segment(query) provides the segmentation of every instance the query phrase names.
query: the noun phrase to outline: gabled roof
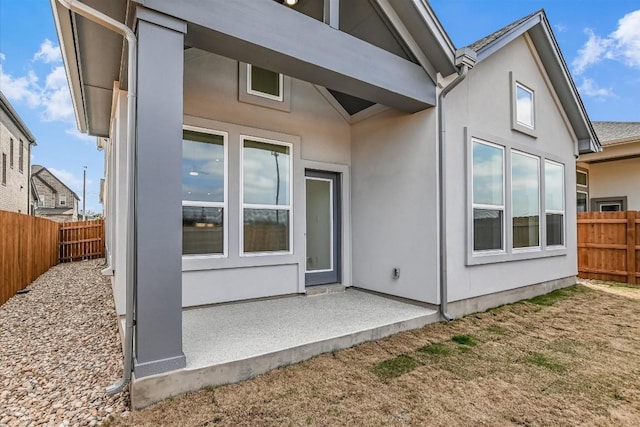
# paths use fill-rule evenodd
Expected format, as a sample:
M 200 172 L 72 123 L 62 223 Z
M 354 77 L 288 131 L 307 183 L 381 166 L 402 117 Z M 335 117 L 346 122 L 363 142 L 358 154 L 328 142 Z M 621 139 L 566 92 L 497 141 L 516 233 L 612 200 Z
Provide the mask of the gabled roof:
M 626 122 L 594 121 L 592 123 L 600 141 L 603 146 L 625 143 L 632 142 L 640 142 L 640 122 Z
M 18 114 L 14 109 L 4 94 L 0 90 L 0 106 L 23 134 L 24 134 L 30 144 L 37 145 L 34 137 L 29 130 Z
M 579 152 L 583 154 L 601 151 L 601 145 L 588 117 L 587 113 L 553 33 L 545 13 L 542 9 L 508 25 L 468 46 L 477 53 L 477 63 L 483 61 L 515 39 L 527 33 L 532 41 L 547 73 L 578 140 Z
M 50 171 L 45 167 L 36 164 L 31 166 L 31 173 L 32 179 L 37 178 L 54 192 L 58 192 L 40 175 L 43 171 L 46 171 L 74 196 L 75 199 L 79 201 L 80 199 L 76 193 L 72 190 L 57 177 Z

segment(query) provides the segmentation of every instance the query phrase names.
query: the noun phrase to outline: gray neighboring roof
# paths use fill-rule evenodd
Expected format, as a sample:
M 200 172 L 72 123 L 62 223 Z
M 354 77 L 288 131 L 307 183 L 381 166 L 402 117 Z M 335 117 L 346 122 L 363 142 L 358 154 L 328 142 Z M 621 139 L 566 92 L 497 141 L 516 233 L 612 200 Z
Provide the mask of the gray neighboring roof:
M 45 170 L 52 176 L 64 187 L 73 194 L 74 198 L 79 201 L 80 199 L 77 194 L 66 185 L 57 177 L 50 171 L 45 167 L 36 164 L 31 166 L 31 175 L 32 179 L 36 177 L 39 179 L 49 187 L 52 188 L 51 185 L 46 182 L 47 181 L 38 175 L 44 170 Z M 55 193 L 55 189 L 54 190 Z
M 19 129 L 26 137 L 30 144 L 37 145 L 34 137 L 29 130 L 18 114 L 14 109 L 4 94 L 0 90 L 0 105 L 1 107 L 11 119 L 14 123 Z
M 71 207 L 57 208 L 51 208 L 37 207 L 36 210 L 38 214 L 43 215 L 41 214 L 48 215 L 54 215 L 63 214 L 72 215 L 73 213 L 73 208 Z
M 640 141 L 640 122 L 621 122 L 601 121 L 603 122 L 594 121 L 592 123 L 595 130 L 602 145 L 610 145 L 628 142 Z
M 510 24 L 468 46 L 477 53 L 477 63 L 481 62 L 517 38 L 527 33 L 533 43 L 541 61 L 566 114 L 578 140 L 578 147 L 580 154 L 584 154 L 601 151 L 601 145 L 597 135 L 594 130 L 582 101 L 544 11 L 541 9 Z

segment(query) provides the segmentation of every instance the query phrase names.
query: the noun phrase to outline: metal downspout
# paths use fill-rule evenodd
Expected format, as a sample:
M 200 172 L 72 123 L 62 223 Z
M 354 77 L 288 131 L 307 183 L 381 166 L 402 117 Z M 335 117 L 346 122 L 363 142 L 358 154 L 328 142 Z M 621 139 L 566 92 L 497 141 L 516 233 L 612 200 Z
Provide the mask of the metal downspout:
M 128 50 L 128 115 L 127 138 L 129 205 L 127 215 L 127 259 L 126 298 L 124 365 L 122 378 L 114 384 L 107 387 L 106 391 L 108 395 L 113 395 L 123 390 L 131 380 L 133 352 L 133 317 L 136 269 L 135 244 L 135 196 L 136 186 L 134 173 L 136 164 L 136 107 L 137 77 L 136 73 L 137 65 L 137 39 L 133 31 L 125 25 L 77 0 L 57 0 L 62 6 L 104 27 L 124 36 L 127 40 Z
M 468 64 L 462 64 L 457 77 L 441 91 L 438 97 L 438 128 L 439 126 L 438 140 L 439 160 L 438 158 L 439 184 L 438 192 L 439 220 L 439 249 L 440 255 L 439 259 L 440 295 L 440 312 L 442 317 L 447 321 L 451 321 L 452 317 L 448 314 L 447 287 L 447 252 L 446 229 L 446 197 L 445 193 L 446 185 L 445 179 L 446 173 L 445 140 L 446 142 L 445 119 L 445 112 L 444 103 L 446 95 L 465 79 L 470 68 Z

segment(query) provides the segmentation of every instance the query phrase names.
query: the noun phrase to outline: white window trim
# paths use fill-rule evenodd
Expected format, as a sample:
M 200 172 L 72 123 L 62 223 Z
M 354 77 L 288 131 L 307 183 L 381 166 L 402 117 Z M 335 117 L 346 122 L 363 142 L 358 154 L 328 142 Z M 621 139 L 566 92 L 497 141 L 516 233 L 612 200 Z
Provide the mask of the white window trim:
M 517 101 L 516 104 L 516 122 L 517 124 L 533 130 L 535 129 L 535 92 L 531 89 L 516 80 L 515 86 L 516 96 L 516 102 L 517 100 L 517 92 L 519 88 L 527 92 L 531 95 L 532 102 L 531 115 L 531 124 L 525 123 L 518 120 L 517 109 Z
M 294 190 L 293 173 L 293 145 L 292 143 L 250 135 L 240 134 L 240 166 L 239 173 L 240 188 L 239 231 L 239 253 L 240 257 L 252 257 L 269 256 L 292 255 L 294 252 L 293 244 L 294 226 L 293 201 Z M 249 204 L 244 203 L 244 146 L 245 140 L 248 140 L 289 147 L 289 205 L 281 205 Z M 244 209 L 288 210 L 289 214 L 289 251 L 248 252 L 244 252 Z
M 511 196 L 511 151 L 517 151 L 537 157 L 541 160 L 548 160 L 565 165 L 565 195 L 564 206 L 566 212 L 567 200 L 567 171 L 566 164 L 559 158 L 550 153 L 544 152 L 533 147 L 480 131 L 479 132 L 469 128 L 465 128 L 466 158 L 466 195 L 467 209 L 466 234 L 467 238 L 466 247 L 466 266 L 472 266 L 560 256 L 566 256 L 568 252 L 567 246 L 546 246 L 541 249 L 532 251 L 519 249 L 514 251 L 511 220 L 512 203 Z M 494 251 L 473 251 L 473 178 L 472 174 L 473 164 L 473 141 L 491 144 L 505 148 L 505 172 L 503 184 L 505 199 L 504 241 L 505 251 L 500 252 Z M 544 171 L 540 170 L 540 213 L 545 210 L 545 202 L 542 196 L 544 192 L 544 181 L 542 177 Z M 545 235 L 542 230 L 546 230 L 546 216 L 541 215 L 540 224 L 540 232 L 543 238 Z M 567 241 L 566 232 L 566 213 L 565 216 L 565 245 Z M 509 219 L 505 216 L 509 212 Z M 542 246 L 546 243 L 541 241 Z
M 542 187 L 541 183 L 542 179 L 541 166 L 541 157 L 516 149 L 509 149 L 512 160 L 514 154 L 534 159 L 537 161 L 538 187 L 538 216 L 539 220 L 538 229 L 538 245 L 518 248 L 513 247 L 513 239 L 511 239 L 511 243 L 512 253 L 529 252 L 537 252 L 542 250 L 542 215 L 541 215 L 543 203 L 541 195 L 542 191 Z M 510 203 L 510 214 L 511 232 L 513 236 L 513 222 L 514 218 L 513 211 L 513 203 Z M 511 161 L 510 178 L 513 184 L 513 161 Z M 513 200 L 513 186 L 511 192 L 511 200 Z
M 587 184 L 581 184 L 577 182 L 577 178 L 576 181 L 576 186 L 579 187 L 583 188 L 588 189 L 589 183 L 589 176 L 588 171 L 576 169 L 576 174 L 581 174 L 585 175 Z
M 247 93 L 252 95 L 261 97 L 280 102 L 284 101 L 284 81 L 283 74 L 277 72 L 279 79 L 279 95 L 277 96 L 267 93 L 255 90 L 252 89 L 252 72 L 253 64 L 246 64 L 247 68 L 247 72 L 246 87 Z
M 607 206 L 615 206 L 619 207 L 618 211 L 622 211 L 622 203 L 618 202 L 606 202 L 598 204 L 599 212 L 607 212 L 602 209 L 602 207 Z
M 183 130 L 191 131 L 213 135 L 223 136 L 223 151 L 224 155 L 223 164 L 224 175 L 223 196 L 223 202 L 214 202 L 198 201 L 182 200 L 182 206 L 195 207 L 214 207 L 223 209 L 223 254 L 216 253 L 204 254 L 192 254 L 182 255 L 182 260 L 203 259 L 219 259 L 228 257 L 229 235 L 228 182 L 228 132 L 220 131 L 207 128 L 193 126 L 187 125 L 183 125 Z
M 306 263 L 307 258 L 306 247 L 305 248 L 305 273 L 315 273 L 332 272 L 334 269 L 334 218 L 333 209 L 334 211 L 334 180 L 332 179 L 305 176 L 305 184 L 309 180 L 329 182 L 330 190 L 330 203 L 329 207 L 330 217 L 330 265 L 329 269 L 313 270 L 307 270 Z M 306 187 L 305 189 L 305 196 L 306 194 Z
M 542 234 L 545 238 L 545 248 L 556 249 L 561 249 L 566 248 L 566 196 L 567 198 L 566 189 L 566 168 L 564 164 L 553 160 L 548 159 L 544 159 L 544 165 L 545 169 L 543 172 L 543 176 L 545 176 L 544 183 L 544 187 L 546 192 L 546 167 L 547 163 L 562 167 L 563 174 L 562 175 L 563 180 L 562 184 L 563 192 L 563 196 L 562 200 L 563 204 L 563 210 L 554 210 L 546 208 L 546 193 L 545 196 L 545 232 Z M 563 221 L 562 226 L 562 231 L 563 235 L 562 237 L 563 245 L 548 245 L 546 239 L 546 226 L 547 228 L 546 219 L 546 214 L 562 214 Z M 588 196 L 587 198 L 587 205 L 588 203 Z
M 510 78 L 511 104 L 511 128 L 516 131 L 534 138 L 537 138 L 537 133 L 536 129 L 537 123 L 536 104 L 535 89 L 527 85 L 523 84 L 520 80 L 516 78 L 513 72 L 509 72 Z M 520 87 L 532 94 L 532 116 L 533 126 L 517 121 L 517 88 Z
M 66 206 L 66 195 L 60 195 L 59 198 L 59 205 L 62 206 Z
M 471 185 L 470 189 L 471 197 L 471 210 L 470 215 L 471 239 L 470 243 L 472 253 L 474 257 L 479 256 L 498 255 L 506 253 L 507 244 L 506 233 L 506 223 L 507 221 L 506 214 L 506 152 L 505 147 L 479 138 L 471 138 L 471 159 L 470 164 L 471 168 Z M 474 174 L 473 161 L 473 144 L 477 143 L 500 149 L 502 152 L 502 164 L 503 168 L 502 191 L 503 198 L 502 205 L 497 205 L 477 204 L 473 202 L 474 198 L 473 191 L 473 178 Z M 503 220 L 502 223 L 502 248 L 498 250 L 491 249 L 489 250 L 475 250 L 473 246 L 475 241 L 473 221 L 474 215 L 474 209 L 481 209 L 502 211 Z

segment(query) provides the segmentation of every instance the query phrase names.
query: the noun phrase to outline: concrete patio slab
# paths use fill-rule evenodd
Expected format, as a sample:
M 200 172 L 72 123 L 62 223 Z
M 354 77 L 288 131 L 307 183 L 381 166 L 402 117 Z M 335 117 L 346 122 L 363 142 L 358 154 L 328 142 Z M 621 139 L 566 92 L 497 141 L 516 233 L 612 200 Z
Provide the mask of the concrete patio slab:
M 135 379 L 131 386 L 132 407 L 141 408 L 164 398 L 205 387 L 241 381 L 266 372 L 277 367 L 300 362 L 319 354 L 350 347 L 363 342 L 382 338 L 399 332 L 418 328 L 439 320 L 439 313 L 434 310 L 352 289 L 343 292 L 314 296 L 298 296 L 183 310 L 183 348 L 187 361 L 186 368 L 162 374 Z

